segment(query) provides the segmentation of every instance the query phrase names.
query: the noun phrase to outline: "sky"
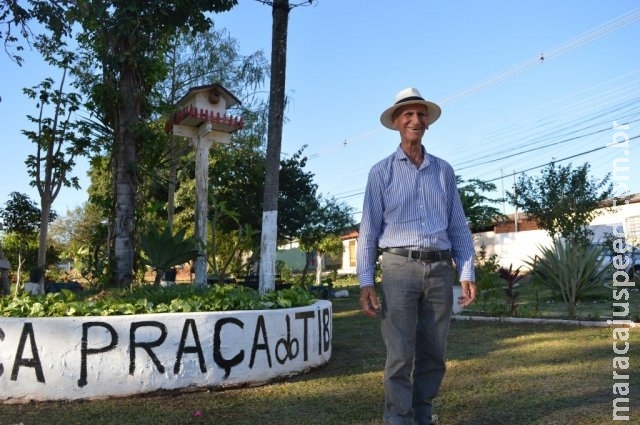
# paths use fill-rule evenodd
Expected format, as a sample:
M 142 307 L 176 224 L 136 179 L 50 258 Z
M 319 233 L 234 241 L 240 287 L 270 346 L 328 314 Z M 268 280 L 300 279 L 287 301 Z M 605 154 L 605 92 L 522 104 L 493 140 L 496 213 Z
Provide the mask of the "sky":
M 534 177 L 552 160 L 577 167 L 588 161 L 594 179 L 612 172 L 617 193 L 640 193 L 640 5 L 634 0 L 501 1 L 361 0 L 315 0 L 313 5 L 293 8 L 289 16 L 286 83 L 287 106 L 282 143 L 282 156 L 291 155 L 304 146 L 308 161 L 306 170 L 314 174 L 319 193 L 348 204 L 358 221 L 368 172 L 372 165 L 394 152 L 399 142 L 399 133 L 383 128 L 378 119 L 400 90 L 411 86 L 442 107 L 442 117 L 430 127 L 423 141 L 427 151 L 448 161 L 464 180 L 480 179 L 497 185 L 490 197 L 501 197 L 522 173 Z M 30 185 L 24 162 L 34 147 L 22 134 L 23 129 L 34 129 L 25 116 L 36 114 L 35 103 L 24 96 L 21 88 L 35 86 L 46 76 L 59 80 L 59 72 L 45 67 L 34 53 L 28 53 L 21 69 L 0 52 L 0 65 L 5 83 L 0 86 L 0 126 L 3 130 L 0 175 L 0 206 L 4 206 L 11 192 L 18 191 L 38 200 L 37 192 Z M 271 8 L 255 0 L 242 0 L 230 11 L 212 16 L 217 29 L 225 28 L 238 43 L 241 54 L 247 55 L 261 49 L 269 59 L 271 50 Z M 73 172 L 81 179 L 82 190 L 63 188 L 52 208 L 62 215 L 87 201 L 87 163 L 82 161 Z M 498 204 L 506 214 L 513 211 L 510 205 Z

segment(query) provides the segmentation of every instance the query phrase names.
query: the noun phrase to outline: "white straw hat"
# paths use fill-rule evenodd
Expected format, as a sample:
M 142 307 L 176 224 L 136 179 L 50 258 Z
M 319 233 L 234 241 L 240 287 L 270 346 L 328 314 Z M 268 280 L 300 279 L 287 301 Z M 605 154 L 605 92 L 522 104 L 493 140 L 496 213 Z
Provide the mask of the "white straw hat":
M 441 115 L 441 109 L 437 104 L 425 100 L 417 89 L 412 87 L 409 87 L 399 92 L 395 97 L 394 104 L 383 112 L 380 118 L 380 122 L 386 127 L 393 130 L 397 130 L 392 124 L 394 112 L 400 107 L 412 104 L 421 104 L 426 106 L 428 110 L 428 123 L 429 125 L 435 122 Z

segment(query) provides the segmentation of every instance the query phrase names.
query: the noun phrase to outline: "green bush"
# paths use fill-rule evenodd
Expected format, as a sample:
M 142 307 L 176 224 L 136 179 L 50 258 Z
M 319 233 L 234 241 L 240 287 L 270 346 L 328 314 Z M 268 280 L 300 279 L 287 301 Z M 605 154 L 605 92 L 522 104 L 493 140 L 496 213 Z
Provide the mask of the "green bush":
M 570 318 L 576 318 L 576 304 L 580 298 L 602 286 L 603 277 L 608 269 L 600 267 L 599 257 L 602 251 L 601 247 L 582 244 L 556 239 L 551 247 L 539 247 L 540 256 L 525 261 L 532 268 L 534 276 L 539 277 L 541 283 L 554 291 L 559 292 L 564 302 L 567 306 L 567 313 Z
M 481 310 L 486 310 L 490 309 L 492 299 L 497 297 L 497 291 L 501 285 L 501 281 L 498 272 L 500 268 L 498 261 L 498 257 L 495 253 L 487 257 L 486 247 L 482 245 L 476 258 L 475 271 L 476 283 L 479 291 L 477 301 Z
M 478 254 L 475 267 L 476 283 L 480 291 L 491 291 L 495 289 L 500 280 L 499 271 L 500 267 L 497 254 L 487 255 L 486 249 L 484 245 L 482 245 Z
M 290 282 L 292 278 L 292 271 L 290 267 L 284 261 L 280 260 L 276 260 L 276 273 L 280 275 L 281 279 L 285 282 Z
M 164 272 L 178 265 L 183 264 L 196 258 L 200 252 L 200 248 L 199 243 L 194 236 L 189 237 L 185 237 L 188 227 L 181 228 L 174 235 L 170 226 L 165 227 L 161 232 L 155 225 L 150 224 L 140 238 L 140 244 L 143 253 L 142 260 L 143 264 L 152 267 L 157 273 L 154 281 L 154 285 L 158 285 Z

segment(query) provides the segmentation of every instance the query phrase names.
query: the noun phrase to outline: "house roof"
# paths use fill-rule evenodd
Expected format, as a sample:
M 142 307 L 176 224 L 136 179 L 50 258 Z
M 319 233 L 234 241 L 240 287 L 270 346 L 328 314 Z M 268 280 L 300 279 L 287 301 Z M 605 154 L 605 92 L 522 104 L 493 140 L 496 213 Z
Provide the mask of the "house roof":
M 358 237 L 359 233 L 357 230 L 353 230 L 340 236 L 341 239 L 344 240 L 349 239 L 353 239 Z

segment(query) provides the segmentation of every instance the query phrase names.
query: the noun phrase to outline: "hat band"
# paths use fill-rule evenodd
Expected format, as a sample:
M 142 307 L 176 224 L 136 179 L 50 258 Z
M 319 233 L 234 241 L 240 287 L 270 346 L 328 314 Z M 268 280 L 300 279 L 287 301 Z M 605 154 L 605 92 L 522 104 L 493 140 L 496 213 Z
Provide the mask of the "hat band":
M 425 101 L 424 100 L 422 97 L 416 96 L 411 96 L 413 97 L 408 97 L 400 100 L 395 103 L 395 105 L 397 105 L 404 102 L 417 100 L 421 101 Z

